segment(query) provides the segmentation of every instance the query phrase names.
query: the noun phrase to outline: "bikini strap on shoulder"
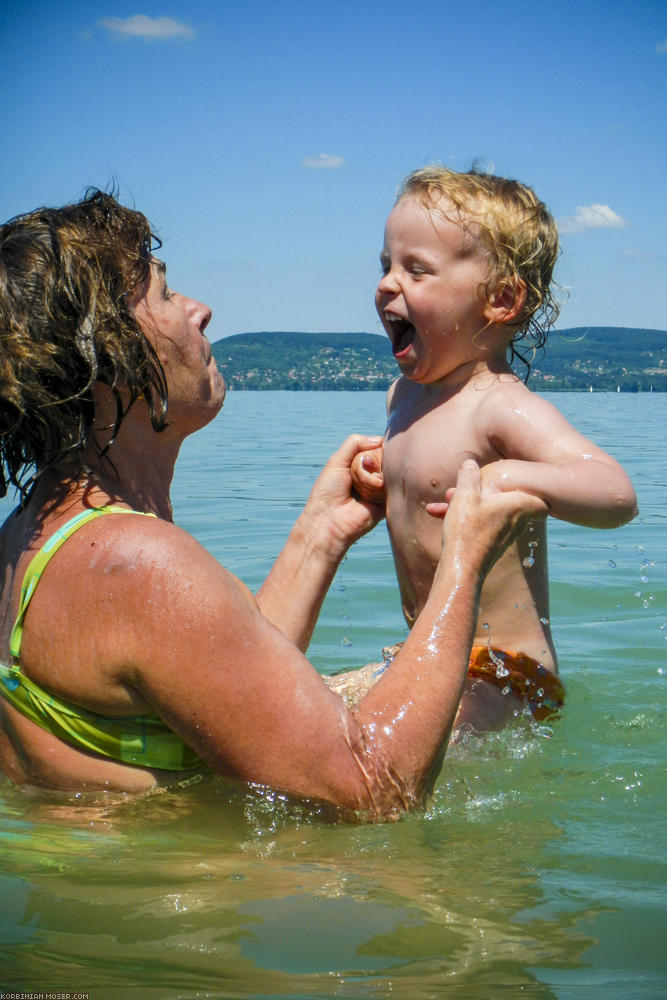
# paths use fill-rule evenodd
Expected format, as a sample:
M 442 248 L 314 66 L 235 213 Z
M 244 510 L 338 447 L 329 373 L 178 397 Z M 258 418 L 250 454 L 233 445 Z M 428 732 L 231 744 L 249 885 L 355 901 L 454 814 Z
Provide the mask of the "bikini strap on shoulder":
M 13 665 L 20 666 L 19 660 L 24 617 L 37 585 L 45 568 L 53 556 L 69 537 L 81 527 L 100 516 L 107 514 L 135 514 L 155 517 L 156 515 L 140 511 L 136 511 L 116 505 L 107 505 L 97 508 L 91 508 L 76 515 L 54 532 L 32 559 L 26 571 L 23 581 L 17 618 L 10 637 L 10 652 Z

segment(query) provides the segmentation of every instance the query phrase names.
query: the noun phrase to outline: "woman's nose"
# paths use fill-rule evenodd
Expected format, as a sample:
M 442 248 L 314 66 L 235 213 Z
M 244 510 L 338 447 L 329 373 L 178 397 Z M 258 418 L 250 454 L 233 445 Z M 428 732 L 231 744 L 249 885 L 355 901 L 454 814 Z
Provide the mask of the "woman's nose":
M 208 325 L 212 317 L 212 311 L 210 307 L 203 303 L 197 301 L 195 304 L 196 309 L 195 310 L 197 323 L 202 334 Z

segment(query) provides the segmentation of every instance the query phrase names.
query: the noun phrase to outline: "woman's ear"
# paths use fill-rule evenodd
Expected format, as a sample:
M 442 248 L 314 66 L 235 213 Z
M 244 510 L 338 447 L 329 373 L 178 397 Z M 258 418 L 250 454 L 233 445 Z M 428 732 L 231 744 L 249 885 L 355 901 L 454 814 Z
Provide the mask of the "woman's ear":
M 501 324 L 514 323 L 521 315 L 525 306 L 527 294 L 525 282 L 519 278 L 510 279 L 506 278 L 501 280 L 494 290 L 490 293 L 484 312 L 485 318 L 491 323 Z

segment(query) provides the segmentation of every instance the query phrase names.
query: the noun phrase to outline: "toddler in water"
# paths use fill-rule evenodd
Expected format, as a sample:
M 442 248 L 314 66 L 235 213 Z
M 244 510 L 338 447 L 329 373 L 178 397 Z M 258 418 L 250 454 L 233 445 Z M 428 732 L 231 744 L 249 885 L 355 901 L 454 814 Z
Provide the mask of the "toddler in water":
M 501 490 L 522 489 L 541 496 L 554 517 L 589 527 L 610 528 L 624 524 L 636 514 L 636 499 L 630 480 L 616 461 L 577 432 L 556 408 L 527 389 L 509 367 L 522 347 L 542 346 L 559 311 L 550 287 L 559 244 L 554 220 L 532 190 L 518 182 L 476 172 L 460 173 L 436 166 L 419 169 L 408 178 L 387 221 L 381 261 L 383 274 L 376 292 L 376 305 L 401 373 L 388 394 L 388 425 L 382 449 L 359 456 L 353 471 L 357 492 L 370 501 L 386 497 L 387 521 L 405 618 L 411 628 L 425 603 L 437 564 L 442 534 L 440 520 L 460 466 L 469 457 L 481 466 L 484 485 Z M 484 582 L 468 680 L 456 723 L 483 729 L 498 727 L 527 705 L 539 720 L 561 707 L 563 697 L 549 623 L 546 523 L 533 523 L 496 564 Z

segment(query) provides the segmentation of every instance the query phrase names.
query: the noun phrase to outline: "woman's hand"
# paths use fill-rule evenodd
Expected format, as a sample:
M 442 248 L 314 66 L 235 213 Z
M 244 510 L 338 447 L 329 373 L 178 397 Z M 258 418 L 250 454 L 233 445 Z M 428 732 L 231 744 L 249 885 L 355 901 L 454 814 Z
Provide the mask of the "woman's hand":
M 481 488 L 484 493 L 490 495 L 494 493 L 504 492 L 533 494 L 532 490 L 521 485 L 513 484 L 505 473 L 505 469 L 510 463 L 500 460 L 479 468 L 479 473 Z M 451 504 L 458 486 L 458 482 L 456 487 L 451 487 L 447 490 L 443 501 L 435 501 L 427 503 L 425 508 L 428 513 L 435 517 L 444 518 Z M 544 510 L 540 509 L 540 513 L 549 514 L 549 508 L 547 502 L 543 501 Z M 542 500 L 536 492 L 535 497 Z M 476 464 L 473 459 L 467 461 Z M 468 463 L 464 463 L 463 467 Z
M 459 471 L 455 490 L 448 490 L 446 503 L 428 505 L 429 512 L 442 516 L 438 511 L 429 508 L 445 507 L 447 515 L 444 521 L 443 535 L 445 543 L 443 550 L 454 545 L 464 554 L 468 564 L 480 565 L 484 574 L 525 528 L 529 521 L 546 516 L 548 512 L 548 506 L 540 497 L 522 490 L 501 491 L 492 479 L 485 481 L 482 471 L 474 460 L 468 459 L 462 465 Z
M 381 503 L 356 497 L 353 493 L 353 483 L 352 466 L 361 454 L 380 447 L 383 438 L 351 435 L 328 461 L 314 485 L 302 516 L 317 532 L 317 526 L 324 527 L 328 537 L 345 550 L 359 538 L 373 528 L 384 517 L 384 507 Z

